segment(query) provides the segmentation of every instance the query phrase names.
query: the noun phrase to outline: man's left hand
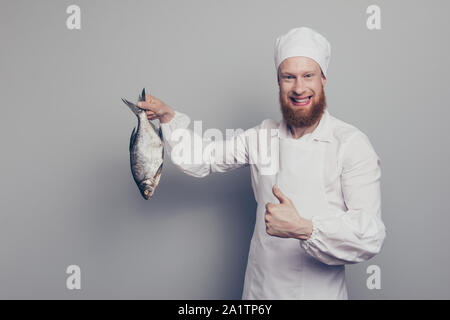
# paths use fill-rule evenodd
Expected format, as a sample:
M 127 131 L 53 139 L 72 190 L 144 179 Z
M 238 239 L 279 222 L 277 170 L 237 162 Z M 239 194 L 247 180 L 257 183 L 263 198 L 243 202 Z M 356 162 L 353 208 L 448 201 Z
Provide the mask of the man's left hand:
M 298 213 L 292 201 L 288 197 L 284 195 L 278 187 L 274 185 L 272 190 L 275 197 L 279 200 L 280 204 L 267 203 L 266 206 L 265 220 L 266 224 L 266 231 L 269 235 L 284 238 L 293 238 L 305 240 L 309 238 L 312 232 L 312 221 L 302 218 Z

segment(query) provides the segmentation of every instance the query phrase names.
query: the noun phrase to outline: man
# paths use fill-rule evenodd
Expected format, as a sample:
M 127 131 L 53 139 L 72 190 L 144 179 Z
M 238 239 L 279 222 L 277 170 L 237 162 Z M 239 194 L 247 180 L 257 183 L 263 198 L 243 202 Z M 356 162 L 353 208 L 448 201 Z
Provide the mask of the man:
M 234 159 L 233 163 L 220 161 L 217 157 L 208 154 L 204 162 L 177 164 L 185 173 L 202 178 L 211 172 L 224 172 L 250 164 L 253 190 L 258 204 L 255 230 L 251 242 L 243 294 L 243 299 L 348 299 L 345 281 L 345 264 L 356 263 L 370 259 L 380 251 L 385 237 L 385 227 L 381 219 L 380 172 L 380 161 L 366 135 L 355 127 L 331 116 L 327 110 L 324 90 L 330 53 L 330 45 L 324 37 L 312 29 L 303 27 L 293 29 L 275 41 L 275 63 L 278 78 L 280 102 L 283 120 L 278 122 L 269 119 L 233 138 L 235 148 L 228 148 L 225 155 L 229 159 Z M 174 110 L 157 98 L 147 95 L 145 102 L 141 102 L 139 106 L 147 110 L 148 119 L 160 119 L 166 147 L 170 153 L 178 142 L 170 137 L 174 131 L 189 126 L 188 116 Z M 260 164 L 251 160 L 250 134 L 264 130 L 276 129 L 275 134 L 270 134 L 270 140 L 277 143 L 279 155 L 279 170 L 265 175 Z M 217 146 L 222 142 L 200 141 L 204 144 L 213 143 Z M 189 130 L 193 139 L 202 139 Z

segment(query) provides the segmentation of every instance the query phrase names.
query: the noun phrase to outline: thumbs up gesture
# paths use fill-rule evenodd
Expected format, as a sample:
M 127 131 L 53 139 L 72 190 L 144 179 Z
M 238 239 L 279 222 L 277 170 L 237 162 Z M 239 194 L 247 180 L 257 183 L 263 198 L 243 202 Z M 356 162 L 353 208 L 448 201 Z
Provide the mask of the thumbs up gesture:
M 279 200 L 280 204 L 267 203 L 265 215 L 266 231 L 269 235 L 284 238 L 293 238 L 305 240 L 308 239 L 312 232 L 312 221 L 302 218 L 297 211 L 292 201 L 288 197 L 284 195 L 278 187 L 275 184 L 272 189 L 273 195 Z

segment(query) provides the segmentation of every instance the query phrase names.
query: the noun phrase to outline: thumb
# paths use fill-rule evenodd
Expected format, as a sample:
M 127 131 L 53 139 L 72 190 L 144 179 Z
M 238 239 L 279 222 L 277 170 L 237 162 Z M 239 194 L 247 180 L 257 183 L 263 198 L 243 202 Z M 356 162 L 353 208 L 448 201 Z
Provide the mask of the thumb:
M 289 202 L 289 198 L 283 194 L 276 184 L 275 183 L 272 190 L 274 195 L 280 202 L 281 203 L 285 203 Z

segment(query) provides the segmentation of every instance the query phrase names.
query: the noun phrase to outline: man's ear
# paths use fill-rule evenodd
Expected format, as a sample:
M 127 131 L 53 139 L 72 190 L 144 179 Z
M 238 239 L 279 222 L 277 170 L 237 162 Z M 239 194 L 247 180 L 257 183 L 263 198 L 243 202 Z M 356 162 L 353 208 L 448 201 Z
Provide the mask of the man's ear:
M 326 78 L 323 73 L 322 71 L 321 76 L 322 86 L 325 86 L 327 78 L 326 80 Z

